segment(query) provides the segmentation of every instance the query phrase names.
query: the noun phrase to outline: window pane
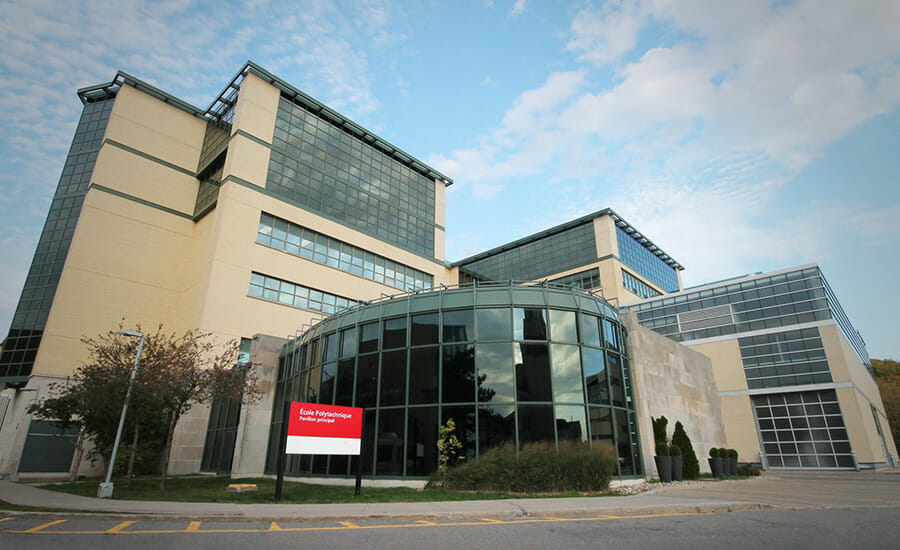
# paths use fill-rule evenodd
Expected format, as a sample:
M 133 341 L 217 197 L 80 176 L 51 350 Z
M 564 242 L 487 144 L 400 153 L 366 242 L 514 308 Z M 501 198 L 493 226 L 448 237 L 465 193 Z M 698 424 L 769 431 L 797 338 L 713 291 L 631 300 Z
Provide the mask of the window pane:
M 546 319 L 546 314 L 544 309 L 530 308 L 514 308 L 514 340 L 547 340 Z
M 400 318 L 388 319 L 384 321 L 383 327 L 383 332 L 382 349 L 392 349 L 406 346 L 406 326 L 407 320 L 405 316 Z
M 403 447 L 404 409 L 390 409 L 379 411 L 379 427 L 377 445 L 377 454 L 376 475 L 401 475 L 403 463 Z
M 598 347 L 602 346 L 600 337 L 599 322 L 599 318 L 592 315 L 582 314 L 581 318 L 582 342 L 586 345 Z
M 321 381 L 319 393 L 319 398 L 318 402 L 324 404 L 333 404 L 333 399 L 335 384 L 335 379 L 337 368 L 337 364 L 333 362 L 323 364 L 322 368 Z
M 474 340 L 474 312 L 471 310 L 453 310 L 443 312 L 443 342 L 465 342 Z
M 376 404 L 376 398 L 378 366 L 378 354 L 360 356 L 358 360 L 358 369 L 356 383 L 356 407 L 374 407 Z
M 438 433 L 437 407 L 414 407 L 408 409 L 407 419 L 408 423 L 407 434 L 407 476 L 425 476 L 437 469 L 438 463 L 437 441 Z M 457 437 L 459 438 L 459 429 L 457 429 Z
M 359 346 L 358 353 L 365 353 L 378 350 L 378 321 L 364 325 L 363 324 L 360 328 Z
M 336 382 L 335 405 L 344 406 L 353 406 L 354 373 L 355 358 L 339 361 Z
M 509 308 L 488 308 L 476 310 L 478 330 L 478 341 L 495 340 L 511 340 L 512 324 Z
M 579 358 L 579 347 L 574 345 L 551 344 L 552 370 L 552 384 L 555 402 L 584 403 L 583 382 Z
M 559 441 L 567 440 L 587 442 L 587 426 L 585 414 L 585 408 L 582 406 L 575 406 L 565 405 L 565 406 L 555 406 L 556 417 L 555 421 L 557 429 L 557 436 Z
M 547 344 L 533 344 L 515 343 L 514 347 L 517 397 L 519 401 L 551 401 L 550 364 Z M 479 373 L 482 365 L 479 361 Z
M 609 390 L 606 373 L 604 352 L 602 350 L 589 348 L 582 348 L 583 359 L 584 381 L 586 389 L 588 403 L 609 405 Z
M 426 314 L 415 315 L 411 317 L 411 346 L 434 344 L 438 343 L 438 335 L 439 321 L 437 313 L 428 313 Z
M 454 345 L 444 346 L 442 351 L 443 359 L 441 379 L 442 379 L 442 403 L 473 402 L 475 398 L 475 364 L 474 345 L 469 345 Z M 479 386 L 479 394 L 483 390 Z
M 438 374 L 439 370 L 438 359 L 438 346 L 415 349 L 410 351 L 409 385 L 409 404 L 429 404 L 438 402 Z M 473 392 L 470 388 L 468 401 L 472 400 Z
M 555 441 L 554 430 L 554 422 L 553 409 L 551 405 L 518 405 L 518 409 L 519 443 L 520 447 L 528 442 L 545 441 Z
M 619 357 L 615 354 L 608 354 L 608 371 L 610 379 L 610 383 L 612 394 L 612 401 L 614 405 L 624 407 L 626 403 L 625 396 L 624 381 L 620 365 Z
M 493 402 L 512 401 L 514 397 L 513 359 L 512 344 L 480 344 L 476 345 L 475 355 L 479 386 L 478 391 L 479 402 Z
M 380 406 L 405 405 L 406 383 L 406 350 L 388 352 L 382 353 Z
M 553 341 L 562 342 L 577 343 L 576 314 L 572 311 L 567 311 L 552 309 L 550 311 L 550 323 L 551 325 L 550 336 Z
M 507 442 L 515 442 L 515 408 L 512 404 L 504 406 L 491 406 L 479 405 L 478 412 L 479 454 L 483 454 L 491 448 Z

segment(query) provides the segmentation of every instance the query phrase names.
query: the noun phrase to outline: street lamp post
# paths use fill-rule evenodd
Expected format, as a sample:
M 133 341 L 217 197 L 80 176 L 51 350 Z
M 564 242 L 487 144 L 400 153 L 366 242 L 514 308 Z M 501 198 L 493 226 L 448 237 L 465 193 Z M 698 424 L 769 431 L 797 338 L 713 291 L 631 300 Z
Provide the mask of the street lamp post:
M 98 491 L 98 498 L 111 498 L 113 494 L 113 485 L 111 479 L 116 457 L 122 434 L 128 406 L 144 343 L 144 335 L 136 331 L 115 331 L 115 334 L 135 337 L 139 337 L 140 339 L 125 399 L 109 464 L 105 482 L 100 483 Z

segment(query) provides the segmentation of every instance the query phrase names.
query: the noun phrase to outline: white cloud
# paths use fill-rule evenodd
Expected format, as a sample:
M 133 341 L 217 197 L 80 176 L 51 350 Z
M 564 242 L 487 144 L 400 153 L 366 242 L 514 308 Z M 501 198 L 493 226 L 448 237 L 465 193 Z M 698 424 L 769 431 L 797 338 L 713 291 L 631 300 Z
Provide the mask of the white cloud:
M 516 0 L 510 11 L 510 16 L 515 17 L 521 15 L 525 11 L 526 7 L 526 0 Z

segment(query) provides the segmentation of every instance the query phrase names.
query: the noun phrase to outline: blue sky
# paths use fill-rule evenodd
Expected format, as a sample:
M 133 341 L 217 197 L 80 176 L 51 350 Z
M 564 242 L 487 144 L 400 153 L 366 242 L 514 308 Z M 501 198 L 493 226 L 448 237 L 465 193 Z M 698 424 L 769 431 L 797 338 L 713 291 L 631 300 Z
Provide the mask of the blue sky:
M 896 281 L 900 235 L 900 8 L 896 1 L 690 1 L 538 2 L 534 0 L 382 1 L 252 1 L 248 2 L 0 0 L 0 29 L 5 40 L 0 56 L 0 187 L 0 333 L 8 328 L 80 111 L 76 88 L 109 81 L 119 68 L 196 105 L 205 108 L 248 58 L 455 179 L 447 194 L 447 258 L 455 260 L 598 209 L 611 206 L 686 267 L 682 280 L 689 285 L 817 261 L 875 357 L 900 357 L 900 294 Z

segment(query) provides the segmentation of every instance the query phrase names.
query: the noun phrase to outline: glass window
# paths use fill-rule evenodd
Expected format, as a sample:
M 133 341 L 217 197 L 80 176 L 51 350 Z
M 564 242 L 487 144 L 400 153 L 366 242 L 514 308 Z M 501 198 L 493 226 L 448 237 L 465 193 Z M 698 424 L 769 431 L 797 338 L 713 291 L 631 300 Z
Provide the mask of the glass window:
M 473 310 L 468 309 L 466 310 L 452 310 L 443 312 L 443 342 L 465 342 L 474 340 L 474 314 Z
M 446 425 L 448 420 L 453 419 L 456 426 L 456 435 L 460 442 L 463 446 L 462 453 L 466 458 L 466 462 L 470 462 L 475 459 L 476 443 L 476 416 L 474 404 L 466 406 L 441 406 L 441 425 Z M 482 435 L 484 435 L 484 424 L 481 424 Z M 512 434 L 514 439 L 514 425 Z
M 411 316 L 411 346 L 426 345 L 438 343 L 439 329 L 439 325 L 438 312 L 415 315 Z
M 405 316 L 400 318 L 388 319 L 384 321 L 383 327 L 383 332 L 382 349 L 392 349 L 406 346 L 406 326 L 407 320 Z
M 476 310 L 479 341 L 498 340 L 510 341 L 512 330 L 511 328 L 512 324 L 509 308 L 485 308 Z
M 322 404 L 333 404 L 336 372 L 337 372 L 337 364 L 333 362 L 323 364 L 322 368 L 321 379 L 318 402 Z
M 587 314 L 582 314 L 581 317 L 582 343 L 586 345 L 597 347 L 602 347 L 599 324 L 600 319 L 595 316 Z
M 386 352 L 382 353 L 381 377 L 380 406 L 385 406 L 404 405 L 406 401 L 406 350 Z
M 475 400 L 475 358 L 474 345 L 444 345 L 442 351 L 442 403 L 471 402 Z M 479 385 L 479 394 L 482 390 Z
M 588 403 L 597 404 L 608 405 L 610 400 L 609 395 L 609 387 L 607 379 L 606 366 L 604 353 L 602 350 L 589 348 L 582 348 L 584 377 Z
M 624 382 L 619 356 L 615 354 L 607 353 L 608 369 L 613 405 L 623 407 L 626 405 Z
M 518 407 L 518 438 L 520 447 L 526 443 L 530 442 L 547 441 L 555 441 L 554 423 L 554 414 L 552 405 L 524 405 L 520 404 Z
M 475 351 L 475 361 L 478 379 L 478 394 L 479 402 L 494 402 L 513 401 L 515 392 L 512 345 L 504 342 L 504 344 L 477 344 Z
M 375 351 L 378 349 L 378 321 L 360 326 L 359 351 L 360 354 Z
M 557 436 L 559 441 L 567 440 L 584 442 L 588 441 L 586 415 L 584 406 L 564 405 L 557 405 L 555 408 L 555 422 L 557 429 Z
M 603 321 L 603 333 L 605 340 L 607 346 L 614 349 L 619 349 L 618 340 L 618 332 L 614 323 L 609 320 L 604 318 Z
M 551 344 L 553 400 L 559 402 L 584 403 L 583 381 L 579 357 L 579 347 L 575 345 Z
M 516 392 L 518 401 L 552 401 L 550 374 L 549 354 L 547 344 L 535 344 L 515 343 L 514 348 L 514 355 L 516 378 Z
M 340 358 L 345 359 L 350 358 L 356 355 L 357 351 L 357 346 L 356 327 L 352 328 L 346 329 L 341 332 L 342 337 L 341 342 L 341 351 Z
M 437 407 L 410 407 L 407 413 L 407 467 L 406 476 L 425 476 L 437 469 L 438 461 L 437 439 L 438 435 L 438 414 Z
M 437 346 L 414 349 L 410 351 L 409 383 L 409 404 L 430 404 L 438 402 L 438 383 L 439 377 L 438 350 Z M 472 401 L 473 391 L 469 391 L 469 397 L 468 401 Z
M 515 427 L 516 423 L 514 406 L 510 404 L 501 406 L 494 406 L 478 405 L 478 428 L 479 454 L 483 454 L 492 448 L 507 442 L 515 443 L 516 439 Z
M 354 369 L 355 359 L 347 359 L 339 362 L 337 371 L 335 397 L 335 405 L 342 406 L 353 406 Z
M 379 428 L 377 442 L 377 454 L 376 475 L 401 475 L 404 461 L 403 456 L 404 445 L 403 436 L 405 409 L 387 409 L 379 411 Z
M 540 308 L 514 308 L 514 315 L 513 319 L 514 327 L 514 340 L 547 340 L 547 330 L 546 313 L 544 309 Z
M 372 355 L 360 356 L 358 360 L 358 370 L 356 380 L 356 401 L 355 406 L 363 408 L 375 406 L 377 398 L 378 366 L 378 357 L 376 353 Z
M 550 323 L 551 325 L 550 336 L 553 341 L 562 342 L 577 343 L 576 313 L 572 311 L 567 311 L 550 309 Z
M 337 352 L 338 336 L 335 332 L 324 337 L 323 352 L 324 354 L 323 361 L 334 361 L 337 357 Z

